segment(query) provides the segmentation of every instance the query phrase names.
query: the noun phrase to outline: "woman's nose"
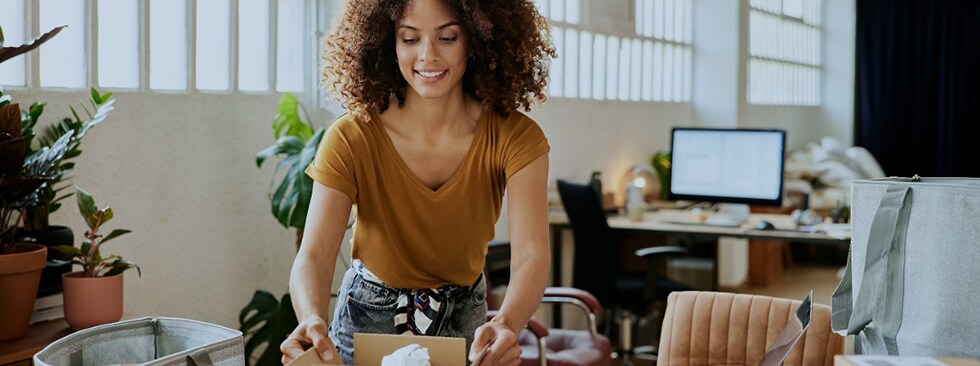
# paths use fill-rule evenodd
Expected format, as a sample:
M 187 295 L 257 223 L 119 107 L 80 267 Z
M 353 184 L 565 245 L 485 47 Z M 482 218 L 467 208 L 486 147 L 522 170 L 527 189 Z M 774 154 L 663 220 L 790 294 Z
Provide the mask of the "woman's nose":
M 422 43 L 420 51 L 419 57 L 421 61 L 429 62 L 438 60 L 438 54 L 436 48 L 433 43 L 432 39 L 426 38 Z

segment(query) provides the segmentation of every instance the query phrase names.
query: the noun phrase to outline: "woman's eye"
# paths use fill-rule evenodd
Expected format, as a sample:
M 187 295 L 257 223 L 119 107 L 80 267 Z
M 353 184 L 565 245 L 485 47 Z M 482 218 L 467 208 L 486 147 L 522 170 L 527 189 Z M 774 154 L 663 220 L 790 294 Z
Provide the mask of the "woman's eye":
M 413 39 L 406 38 L 404 40 L 403 38 L 403 43 L 410 44 L 412 44 L 418 41 L 417 39 L 411 38 Z
M 444 37 L 440 38 L 440 41 L 445 42 L 447 43 L 452 42 L 457 40 L 457 37 Z

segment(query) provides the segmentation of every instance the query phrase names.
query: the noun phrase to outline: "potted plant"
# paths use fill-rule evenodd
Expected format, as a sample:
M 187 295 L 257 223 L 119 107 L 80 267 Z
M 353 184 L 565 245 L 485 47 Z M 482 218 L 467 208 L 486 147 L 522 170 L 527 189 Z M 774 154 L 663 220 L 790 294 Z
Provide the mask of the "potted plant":
M 324 133 L 323 127 L 314 130 L 309 117 L 304 108 L 305 122 L 298 113 L 302 106 L 293 94 L 285 93 L 280 100 L 273 126 L 276 142 L 256 154 L 256 163 L 259 168 L 269 157 L 276 156 L 280 158 L 273 177 L 273 184 L 280 172 L 285 172 L 275 190 L 270 195 L 272 213 L 285 228 L 297 228 L 295 247 L 297 251 L 301 242 L 313 187 L 313 180 L 305 174 L 305 170 L 312 161 Z
M 23 224 L 17 233 L 18 240 L 37 243 L 49 247 L 74 244 L 74 235 L 68 226 L 54 226 L 49 224 L 49 216 L 61 207 L 60 201 L 73 195 L 66 183 L 62 184 L 76 165 L 72 160 L 81 154 L 80 145 L 81 141 L 92 128 L 104 120 L 113 109 L 114 100 L 111 93 L 102 94 L 92 87 L 90 103 L 92 107 L 84 106 L 80 109 L 84 114 L 84 119 L 74 107 L 69 107 L 72 116 L 45 127 L 37 137 L 39 148 L 50 146 L 61 136 L 71 133 L 66 152 L 51 168 L 48 181 L 41 185 L 37 192 L 37 199 L 30 205 L 23 208 Z M 43 270 L 38 295 L 40 297 L 61 292 L 62 275 L 71 271 L 72 263 L 56 251 L 48 250 L 48 266 Z M 33 103 L 28 110 L 22 112 L 24 127 L 25 147 L 29 152 L 35 136 L 33 131 L 45 107 L 45 103 Z
M 18 226 L 23 222 L 22 209 L 37 202 L 39 187 L 49 180 L 52 168 L 64 155 L 71 137 L 70 133 L 55 139 L 51 145 L 33 151 L 30 147 L 31 128 L 27 126 L 18 105 L 0 91 L 0 341 L 21 338 L 27 331 L 42 270 L 45 266 L 47 249 L 39 245 L 18 242 L 15 237 Z M 37 47 L 57 34 L 64 27 L 59 27 L 23 45 L 12 47 L 4 47 L 3 33 L 0 28 L 0 63 Z
M 79 210 L 89 229 L 85 232 L 81 247 L 67 246 L 57 246 L 52 248 L 71 258 L 72 263 L 82 266 L 82 271 L 69 273 L 63 275 L 63 284 L 65 319 L 73 329 L 79 330 L 97 325 L 115 322 L 121 319 L 123 308 L 123 272 L 135 267 L 141 277 L 141 270 L 137 265 L 117 255 L 103 256 L 101 252 L 102 246 L 110 240 L 130 232 L 124 229 L 115 229 L 106 234 L 100 231 L 101 226 L 113 218 L 113 210 L 108 207 L 99 209 L 90 195 L 79 187 L 75 185 L 75 194 L 77 199 Z
M 285 229 L 297 228 L 295 247 L 297 252 L 302 241 L 304 224 L 306 220 L 313 188 L 313 181 L 304 171 L 312 161 L 325 131 L 322 127 L 314 129 L 306 110 L 293 94 L 285 93 L 281 98 L 272 125 L 276 142 L 256 154 L 256 163 L 259 168 L 269 158 L 275 156 L 280 158 L 273 177 L 273 184 L 276 188 L 269 195 L 273 215 Z M 240 330 L 245 334 L 247 341 L 245 347 L 246 365 L 279 365 L 282 357 L 279 346 L 298 324 L 288 292 L 278 299 L 272 293 L 262 290 L 256 290 L 251 301 L 239 312 Z M 259 350 L 262 344 L 266 344 L 264 351 L 253 360 L 252 354 Z M 279 172 L 284 172 L 280 179 Z

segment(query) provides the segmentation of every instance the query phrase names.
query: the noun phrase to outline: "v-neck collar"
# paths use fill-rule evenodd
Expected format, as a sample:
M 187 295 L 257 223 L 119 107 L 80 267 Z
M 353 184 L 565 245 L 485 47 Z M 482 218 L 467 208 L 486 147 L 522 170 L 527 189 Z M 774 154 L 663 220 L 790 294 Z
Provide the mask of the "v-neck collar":
M 439 188 L 434 190 L 423 182 L 416 174 L 412 172 L 403 158 L 396 148 L 387 131 L 379 115 L 376 111 L 372 110 L 369 113 L 373 123 L 375 123 L 387 149 L 398 167 L 416 187 L 431 197 L 437 197 L 454 185 L 466 171 L 465 167 L 469 164 L 474 157 L 475 151 L 481 143 L 485 128 L 485 120 L 488 115 L 486 108 L 482 108 L 477 123 L 476 132 L 471 142 L 468 150 L 464 158 L 449 179 L 440 185 Z

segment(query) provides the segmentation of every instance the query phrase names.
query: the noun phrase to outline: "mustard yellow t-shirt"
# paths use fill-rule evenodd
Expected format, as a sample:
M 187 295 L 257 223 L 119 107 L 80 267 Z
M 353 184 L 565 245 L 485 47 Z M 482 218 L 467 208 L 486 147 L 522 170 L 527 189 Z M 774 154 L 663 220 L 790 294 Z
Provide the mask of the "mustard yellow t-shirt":
M 504 117 L 484 108 L 479 119 L 476 132 L 467 155 L 454 175 L 437 190 L 433 191 L 413 174 L 397 152 L 376 113 L 369 113 L 369 118 L 358 119 L 349 113 L 341 117 L 326 131 L 315 158 L 305 172 L 315 181 L 344 193 L 350 197 L 357 209 L 352 243 L 352 258 L 361 260 L 367 268 L 386 284 L 398 288 L 434 288 L 445 284 L 470 285 L 476 281 L 483 269 L 488 242 L 494 237 L 494 226 L 500 214 L 506 183 L 511 176 L 550 149 L 546 138 L 539 126 L 525 114 L 515 111 Z

